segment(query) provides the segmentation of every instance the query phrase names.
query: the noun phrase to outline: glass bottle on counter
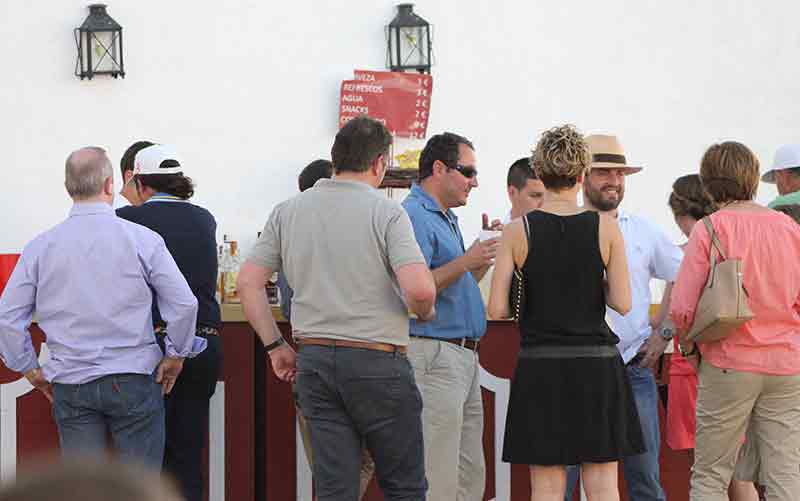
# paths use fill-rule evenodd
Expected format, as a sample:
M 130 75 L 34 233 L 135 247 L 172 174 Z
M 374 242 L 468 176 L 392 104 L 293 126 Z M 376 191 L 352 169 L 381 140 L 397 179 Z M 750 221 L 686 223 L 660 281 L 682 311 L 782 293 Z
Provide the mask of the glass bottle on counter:
M 222 285 L 224 281 L 223 260 L 225 255 L 224 250 L 225 246 L 221 244 L 218 247 L 217 259 L 218 269 L 218 273 L 216 281 L 216 285 L 215 298 L 220 305 L 223 301 L 223 293 L 224 289 Z
M 237 241 L 233 240 L 229 242 L 229 252 L 226 258 L 224 280 L 224 301 L 231 303 L 239 303 L 240 301 L 236 287 L 237 280 L 239 271 L 241 267 L 241 259 L 238 253 L 238 246 Z

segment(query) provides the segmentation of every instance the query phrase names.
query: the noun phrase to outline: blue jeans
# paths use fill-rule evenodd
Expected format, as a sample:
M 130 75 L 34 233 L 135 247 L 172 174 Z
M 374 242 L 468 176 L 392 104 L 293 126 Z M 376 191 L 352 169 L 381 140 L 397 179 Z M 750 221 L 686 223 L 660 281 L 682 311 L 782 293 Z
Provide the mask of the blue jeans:
M 153 375 L 131 374 L 119 374 L 102 377 L 84 384 L 53 384 L 53 413 L 58 429 L 62 453 L 66 458 L 79 454 L 102 454 L 107 448 L 107 437 L 109 433 L 115 449 L 123 459 L 135 461 L 160 470 L 162 465 L 165 439 L 164 404 L 161 385 L 156 383 Z
M 363 349 L 327 346 L 305 345 L 299 351 L 297 358 L 297 387 L 299 405 L 307 423 L 313 456 L 313 480 L 318 501 L 358 501 L 363 445 L 364 441 L 374 461 L 376 476 L 386 501 L 425 501 L 427 486 L 425 473 L 422 425 L 422 401 L 411 366 L 405 355 Z
M 660 483 L 660 466 L 659 462 L 660 444 L 660 435 L 658 405 L 659 396 L 655 379 L 653 372 L 649 369 L 639 367 L 635 362 L 625 368 L 631 383 L 636 403 L 646 449 L 646 453 L 622 459 L 624 475 L 630 501 L 665 501 L 666 497 Z M 572 501 L 572 496 L 579 477 L 579 466 L 569 466 L 567 470 L 567 487 L 565 501 Z

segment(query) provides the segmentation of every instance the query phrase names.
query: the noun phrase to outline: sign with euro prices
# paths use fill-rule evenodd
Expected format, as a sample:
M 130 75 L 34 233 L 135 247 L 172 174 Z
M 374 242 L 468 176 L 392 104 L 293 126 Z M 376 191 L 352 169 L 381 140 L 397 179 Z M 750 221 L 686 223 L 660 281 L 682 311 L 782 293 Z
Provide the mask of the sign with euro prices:
M 353 80 L 342 81 L 340 97 L 339 122 L 340 128 L 351 119 L 360 115 L 365 115 L 382 122 L 393 135 L 406 138 L 425 139 L 429 117 L 432 88 L 432 75 L 411 73 L 377 71 L 355 70 Z

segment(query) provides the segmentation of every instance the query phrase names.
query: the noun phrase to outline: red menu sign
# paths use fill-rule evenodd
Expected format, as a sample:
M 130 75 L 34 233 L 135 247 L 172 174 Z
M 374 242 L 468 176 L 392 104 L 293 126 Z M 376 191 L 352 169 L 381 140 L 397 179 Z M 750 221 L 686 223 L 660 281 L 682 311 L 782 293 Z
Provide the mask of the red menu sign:
M 432 91 L 432 79 L 431 75 L 409 73 L 356 70 L 354 74 L 354 80 L 343 81 L 341 88 L 339 122 L 340 127 L 353 118 L 360 115 L 366 115 L 382 122 L 394 136 L 412 138 L 425 138 L 430 108 L 430 99 Z

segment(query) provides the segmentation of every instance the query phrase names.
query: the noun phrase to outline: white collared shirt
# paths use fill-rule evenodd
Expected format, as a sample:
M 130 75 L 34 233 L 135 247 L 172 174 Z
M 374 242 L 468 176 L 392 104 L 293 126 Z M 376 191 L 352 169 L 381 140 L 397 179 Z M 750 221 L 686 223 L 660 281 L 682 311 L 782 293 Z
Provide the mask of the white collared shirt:
M 630 277 L 632 300 L 632 309 L 625 317 L 608 308 L 607 315 L 611 328 L 620 339 L 618 348 L 626 364 L 634 357 L 646 339 L 651 335 L 650 318 L 651 293 L 650 282 L 654 278 L 673 283 L 676 278 L 683 255 L 681 249 L 669 240 L 665 233 L 648 221 L 638 216 L 628 214 L 619 208 L 617 219 L 624 238 Z

